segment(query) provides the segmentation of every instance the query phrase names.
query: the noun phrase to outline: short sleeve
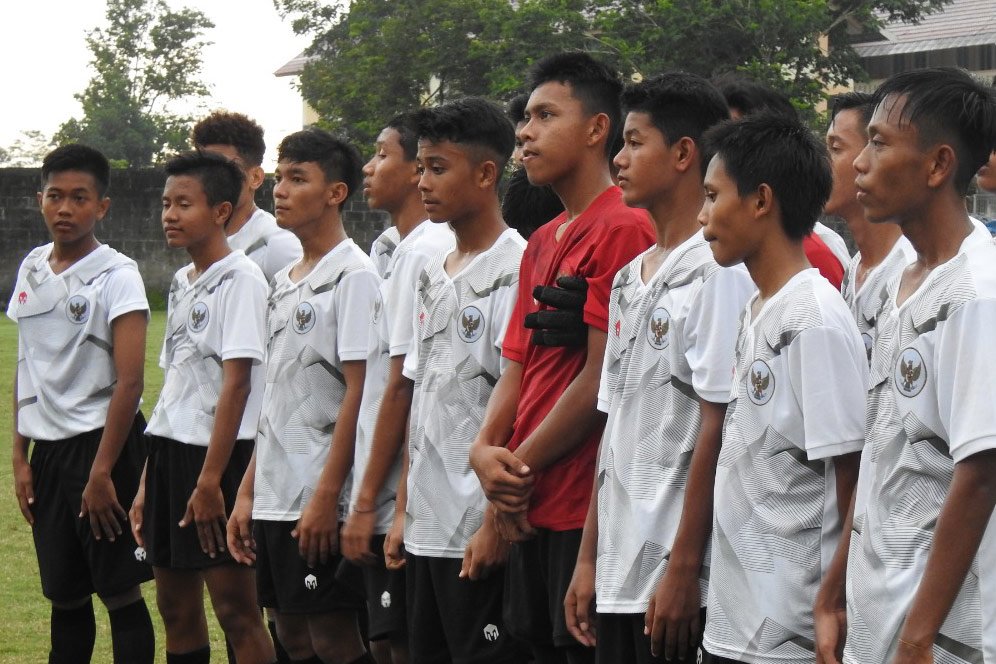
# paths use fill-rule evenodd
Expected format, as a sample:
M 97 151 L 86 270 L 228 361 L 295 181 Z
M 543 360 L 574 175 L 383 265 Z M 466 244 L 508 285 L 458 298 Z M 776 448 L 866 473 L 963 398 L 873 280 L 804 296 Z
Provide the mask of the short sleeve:
M 418 333 L 419 331 L 419 321 L 418 319 L 422 305 L 421 302 L 421 295 L 417 289 L 412 296 L 412 313 L 409 322 L 411 328 L 412 342 L 408 351 L 405 356 L 401 375 L 413 381 L 416 379 L 418 363 L 419 343 Z M 424 268 L 419 277 L 420 280 L 424 272 Z
M 18 269 L 17 275 L 8 305 L 6 313 L 9 319 L 16 322 L 18 320 L 16 312 L 18 307 L 18 299 L 19 295 L 24 289 L 24 281 L 25 265 L 28 259 L 26 257 L 21 263 Z
M 491 318 L 494 323 L 495 334 L 493 343 L 499 354 L 501 370 L 503 373 L 509 359 L 502 354 L 505 340 L 515 307 L 518 300 L 518 283 L 502 288 L 497 294 L 497 298 L 492 307 L 492 314 Z
M 955 462 L 959 462 L 979 452 L 996 448 L 996 410 L 991 402 L 996 391 L 996 353 L 992 353 L 991 338 L 979 331 L 996 329 L 996 300 L 989 298 L 979 298 L 966 303 L 939 328 L 932 369 L 935 373 L 938 415 L 943 426 L 947 429 L 949 449 Z
M 653 244 L 655 239 L 649 222 L 639 223 L 635 220 L 631 223 L 607 226 L 601 241 L 595 242 L 591 257 L 582 273 L 588 284 L 587 300 L 584 304 L 584 323 L 608 333 L 609 307 L 609 299 L 614 278 L 618 271 Z M 646 214 L 640 210 L 639 214 Z
M 433 256 L 417 250 L 412 250 L 399 257 L 391 274 L 387 279 L 384 305 L 387 318 L 389 353 L 391 357 L 407 354 L 413 344 L 414 330 L 412 323 L 416 289 L 420 275 Z
M 532 277 L 532 259 L 528 245 L 520 263 L 519 280 L 514 295 L 514 300 L 502 344 L 502 355 L 504 359 L 520 363 L 524 362 L 529 339 L 529 331 L 525 328 L 524 320 L 532 300 L 532 294 L 530 286 L 533 282 Z
M 369 339 L 375 332 L 371 326 L 371 315 L 373 307 L 380 297 L 379 288 L 379 278 L 372 270 L 356 270 L 343 278 L 337 289 L 337 353 L 341 361 L 367 360 Z
M 612 395 L 615 391 L 618 380 L 618 366 L 614 370 L 612 366 L 620 361 L 622 347 L 621 335 L 611 333 L 606 335 L 606 346 L 603 358 L 603 364 L 600 376 L 597 398 L 597 410 L 608 414 L 610 408 Z M 622 315 L 619 305 L 619 279 L 618 272 L 610 294 L 609 315 L 609 320 L 621 321 Z
M 701 398 L 712 403 L 728 403 L 730 399 L 739 323 L 747 302 L 755 288 L 747 271 L 741 267 L 719 269 L 707 278 L 691 303 L 684 325 L 685 345 L 685 356 L 692 373 L 692 387 Z
M 251 358 L 256 364 L 263 362 L 266 339 L 265 317 L 267 306 L 267 286 L 262 279 L 249 272 L 236 271 L 224 296 L 221 310 L 222 334 L 220 352 L 222 360 Z
M 275 274 L 288 265 L 300 259 L 303 253 L 299 240 L 290 232 L 282 229 L 270 237 L 267 243 L 267 251 L 264 261 L 263 270 L 267 279 L 271 281 Z
M 105 309 L 108 313 L 108 321 L 112 321 L 124 314 L 134 311 L 145 311 L 148 317 L 149 307 L 142 278 L 137 268 L 131 265 L 111 270 L 101 289 L 101 296 Z
M 790 378 L 795 397 L 801 408 L 806 453 L 810 460 L 823 459 L 859 451 L 863 448 L 865 419 L 867 375 L 867 362 L 863 346 L 856 328 L 846 330 L 828 325 L 803 330 L 783 351 L 787 356 Z

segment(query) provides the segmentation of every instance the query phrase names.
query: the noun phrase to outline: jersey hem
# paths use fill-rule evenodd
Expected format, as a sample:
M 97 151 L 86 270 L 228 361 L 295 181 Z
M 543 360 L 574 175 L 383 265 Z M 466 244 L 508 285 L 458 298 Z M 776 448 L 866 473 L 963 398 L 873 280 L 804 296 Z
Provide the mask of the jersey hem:
M 778 658 L 758 656 L 753 654 L 738 651 L 716 644 L 703 636 L 702 644 L 702 648 L 707 651 L 710 655 L 730 659 L 748 664 L 811 664 L 813 660 L 804 658 Z
M 465 552 L 465 548 L 459 551 L 455 551 L 444 549 L 430 548 L 414 546 L 405 541 L 405 550 L 410 554 L 422 557 L 433 558 L 463 559 Z

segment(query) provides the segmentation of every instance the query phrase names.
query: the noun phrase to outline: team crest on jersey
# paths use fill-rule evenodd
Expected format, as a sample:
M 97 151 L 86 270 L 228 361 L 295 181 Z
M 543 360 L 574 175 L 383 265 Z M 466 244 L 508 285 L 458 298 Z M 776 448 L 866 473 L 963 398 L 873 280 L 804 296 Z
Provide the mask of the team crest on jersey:
M 869 364 L 871 361 L 873 345 L 873 340 L 871 336 L 868 332 L 863 332 L 861 336 L 864 346 L 866 354 Z
M 207 306 L 204 302 L 197 302 L 191 307 L 188 320 L 188 326 L 191 331 L 196 332 L 200 332 L 206 328 L 209 318 L 209 310 Z
M 648 341 L 652 347 L 658 350 L 663 350 L 668 346 L 669 342 L 670 314 L 664 307 L 658 307 L 653 312 L 650 318 L 647 331 Z
M 902 395 L 908 397 L 915 397 L 921 392 L 926 383 L 927 377 L 922 356 L 915 348 L 909 347 L 901 351 L 896 367 L 894 381 Z
M 86 298 L 80 295 L 75 295 L 68 299 L 66 307 L 66 312 L 67 316 L 72 323 L 78 324 L 82 324 L 86 323 L 90 315 L 90 303 Z
M 310 303 L 306 302 L 300 302 L 295 310 L 293 324 L 294 330 L 299 334 L 304 334 L 308 332 L 314 327 L 316 319 L 315 311 Z
M 760 406 L 766 404 L 772 397 L 775 387 L 775 379 L 767 363 L 759 359 L 753 362 L 750 366 L 747 379 L 748 381 L 747 389 L 750 400 L 755 404 Z
M 472 343 L 480 339 L 484 331 L 484 318 L 482 313 L 476 306 L 466 306 L 460 313 L 460 336 L 465 342 Z

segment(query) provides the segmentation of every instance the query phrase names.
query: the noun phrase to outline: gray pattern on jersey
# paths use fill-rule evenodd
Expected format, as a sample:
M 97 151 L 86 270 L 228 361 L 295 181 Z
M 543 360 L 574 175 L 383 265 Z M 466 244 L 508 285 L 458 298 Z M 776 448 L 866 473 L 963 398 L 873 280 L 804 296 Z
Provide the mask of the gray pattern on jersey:
M 405 541 L 408 551 L 427 556 L 462 557 L 466 544 L 481 524 L 487 502 L 475 473 L 469 466 L 469 449 L 479 430 L 486 404 L 500 375 L 501 351 L 495 342 L 502 338 L 516 293 L 518 270 L 524 245 L 518 234 L 507 234 L 451 281 L 444 271 L 445 254 L 433 259 L 421 273 L 416 296 L 416 318 L 417 366 L 415 372 L 415 391 L 410 418 L 410 460 Z
M 901 310 L 896 310 L 894 297 L 900 277 L 893 278 L 872 358 L 867 416 L 865 454 L 872 472 L 865 509 L 855 511 L 848 566 L 848 634 L 844 660 L 856 664 L 890 661 L 898 644 L 898 635 L 926 563 L 938 517 L 953 477 L 954 463 L 946 440 L 912 413 L 900 417 L 893 374 L 901 352 L 938 327 L 977 294 L 964 254 L 944 265 L 938 275 Z M 979 561 L 976 557 L 935 643 L 934 661 L 950 664 L 982 664 L 982 619 L 979 580 Z
M 888 289 L 890 280 L 911 261 L 902 245 L 907 242 L 901 237 L 895 246 L 881 263 L 869 272 L 859 291 L 856 287 L 856 278 L 862 254 L 856 254 L 847 266 L 841 288 L 842 295 L 854 315 L 858 329 L 866 348 L 869 364 L 876 338 L 879 318 L 889 298 Z
M 689 247 L 644 289 L 640 275 L 642 260 L 631 261 L 617 274 L 610 297 L 609 321 L 621 321 L 619 337 L 610 329 L 606 351 L 606 382 L 611 388 L 609 414 L 602 444 L 598 470 L 598 546 L 596 596 L 600 606 L 648 603 L 666 569 L 676 525 L 669 517 L 681 513 L 690 461 L 701 423 L 699 400 L 690 383 L 692 373 L 685 355 L 683 327 L 686 321 L 679 311 L 669 311 L 666 320 L 659 308 L 671 302 L 668 292 L 688 288 L 681 301 L 694 300 L 706 280 L 719 269 L 705 240 Z M 708 567 L 704 565 L 700 581 L 703 605 L 707 594 Z
M 390 273 L 390 268 L 393 263 L 391 259 L 401 240 L 399 232 L 395 226 L 391 226 L 382 232 L 372 243 L 369 255 L 373 262 L 378 273 L 383 279 L 387 279 Z

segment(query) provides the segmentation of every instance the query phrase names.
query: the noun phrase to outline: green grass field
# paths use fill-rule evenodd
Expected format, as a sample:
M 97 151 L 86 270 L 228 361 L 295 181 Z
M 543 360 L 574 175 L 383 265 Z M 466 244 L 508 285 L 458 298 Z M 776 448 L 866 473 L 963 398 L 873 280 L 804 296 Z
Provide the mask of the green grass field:
M 0 607 L 0 664 L 43 664 L 47 662 L 49 638 L 49 606 L 41 592 L 30 529 L 20 514 L 13 489 L 11 464 L 12 382 L 17 356 L 17 328 L 5 316 L 0 321 L 0 432 L 0 456 L 4 460 L 0 464 Z M 162 373 L 157 363 L 165 322 L 165 312 L 153 312 L 148 334 L 145 375 L 145 391 L 143 411 L 148 415 L 156 401 L 162 384 Z M 95 610 L 97 617 L 97 640 L 92 661 L 96 663 L 112 663 L 110 635 L 106 612 L 96 599 Z M 165 662 L 165 641 L 161 622 L 155 607 L 155 585 L 150 582 L 143 587 L 156 630 L 157 662 Z M 212 618 L 208 621 L 211 628 L 213 661 L 225 662 L 225 649 L 220 630 Z

